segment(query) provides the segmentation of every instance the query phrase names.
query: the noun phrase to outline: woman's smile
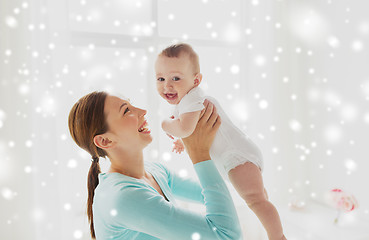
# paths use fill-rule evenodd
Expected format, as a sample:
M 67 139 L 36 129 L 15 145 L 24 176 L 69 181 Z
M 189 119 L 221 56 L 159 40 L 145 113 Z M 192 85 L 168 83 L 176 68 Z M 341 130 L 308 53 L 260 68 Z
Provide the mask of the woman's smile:
M 139 127 L 138 132 L 145 134 L 150 134 L 151 132 L 148 128 L 148 124 L 146 120 L 145 120 L 143 124 Z

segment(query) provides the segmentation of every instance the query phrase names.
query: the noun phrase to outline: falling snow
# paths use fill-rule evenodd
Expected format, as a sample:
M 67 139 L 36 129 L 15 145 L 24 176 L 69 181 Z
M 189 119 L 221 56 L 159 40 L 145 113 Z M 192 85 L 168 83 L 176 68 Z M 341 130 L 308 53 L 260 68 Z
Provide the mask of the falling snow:
M 191 235 L 192 240 L 200 240 L 201 239 L 201 235 L 198 233 L 196 232 Z
M 198 53 L 203 77 L 200 87 L 218 100 L 232 121 L 258 145 L 263 153 L 265 169 L 263 175 L 266 187 L 281 209 L 301 210 L 312 206 L 312 202 L 323 202 L 323 192 L 334 187 L 344 187 L 355 193 L 361 206 L 348 222 L 369 222 L 369 195 L 361 189 L 361 181 L 369 181 L 365 171 L 369 166 L 365 156 L 369 155 L 366 138 L 369 125 L 369 85 L 368 56 L 369 18 L 366 11 L 368 4 L 363 1 L 341 3 L 329 0 L 316 3 L 309 1 L 290 2 L 287 9 L 284 1 L 208 1 L 117 1 L 105 2 L 80 0 L 60 2 L 69 7 L 61 10 L 58 3 L 47 4 L 35 1 L 12 1 L 0 4 L 3 13 L 1 29 L 4 38 L 0 47 L 0 155 L 0 193 L 5 205 L 1 220 L 5 225 L 0 238 L 9 239 L 10 234 L 15 234 L 12 229 L 26 225 L 44 229 L 41 237 L 51 239 L 55 232 L 64 239 L 89 239 L 89 231 L 84 213 L 86 198 L 86 182 L 91 156 L 76 146 L 69 134 L 67 116 L 72 105 L 84 94 L 96 90 L 114 91 L 131 98 L 135 105 L 149 110 L 147 114 L 154 140 L 145 153 L 146 160 L 161 162 L 183 178 L 194 177 L 188 156 L 172 153 L 171 140 L 162 132 L 158 123 L 167 111 L 165 104 L 158 98 L 154 85 L 153 67 L 156 54 L 165 46 L 180 41 L 190 42 Z M 18 233 L 20 238 L 39 239 L 38 232 L 29 229 Z M 109 160 L 100 160 L 102 171 L 109 169 Z M 290 230 L 290 239 L 299 239 L 300 234 Z M 192 240 L 201 240 L 201 235 L 196 232 L 191 235 Z M 242 226 L 252 226 L 250 220 L 242 218 Z M 112 209 L 109 215 L 116 216 L 118 210 Z M 29 211 L 21 213 L 18 204 Z M 306 236 L 313 236 L 313 225 Z M 358 235 L 369 236 L 358 228 Z M 295 222 L 292 217 L 281 222 Z M 60 223 L 64 233 L 56 230 Z M 254 239 L 248 232 L 244 238 Z M 236 209 L 242 211 L 243 204 Z
M 116 209 L 112 209 L 110 212 L 110 215 L 114 217 L 115 215 L 116 217 L 118 213 Z
M 76 239 L 81 239 L 83 236 L 83 232 L 80 230 L 75 230 L 73 234 L 73 237 Z

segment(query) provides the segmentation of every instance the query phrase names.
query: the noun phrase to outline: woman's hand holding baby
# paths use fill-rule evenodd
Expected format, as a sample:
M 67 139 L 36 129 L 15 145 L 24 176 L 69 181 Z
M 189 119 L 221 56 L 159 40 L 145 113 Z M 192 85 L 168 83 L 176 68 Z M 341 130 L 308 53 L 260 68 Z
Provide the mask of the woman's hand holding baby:
M 210 148 L 215 137 L 216 133 L 220 126 L 221 122 L 219 115 L 217 114 L 215 106 L 207 100 L 204 101 L 205 109 L 200 113 L 200 118 L 197 124 L 195 131 L 188 137 L 182 139 L 185 146 L 187 152 L 192 160 L 193 164 L 204 161 L 210 160 Z

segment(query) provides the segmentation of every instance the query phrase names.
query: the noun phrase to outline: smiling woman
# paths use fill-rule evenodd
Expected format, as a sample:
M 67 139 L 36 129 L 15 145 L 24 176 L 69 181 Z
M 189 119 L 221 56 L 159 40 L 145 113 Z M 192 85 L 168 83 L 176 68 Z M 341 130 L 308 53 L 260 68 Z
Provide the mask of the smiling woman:
M 135 107 L 130 102 L 103 92 L 93 92 L 81 98 L 72 108 L 69 115 L 69 128 L 74 141 L 82 148 L 91 154 L 93 160 L 90 169 L 88 177 L 88 202 L 87 211 L 90 224 L 91 235 L 93 239 L 138 239 L 142 240 L 167 239 L 190 239 L 194 237 L 205 239 L 241 239 L 241 233 L 237 215 L 231 197 L 225 184 L 216 169 L 209 155 L 210 146 L 220 125 L 220 119 L 214 106 L 208 102 L 204 103 L 206 108 L 202 113 L 201 117 L 193 134 L 183 140 L 200 182 L 182 178 L 173 173 L 160 163 L 144 162 L 143 157 L 143 150 L 152 140 L 145 117 L 146 110 Z M 200 203 L 205 205 L 206 209 L 205 215 L 178 207 L 176 203 L 176 196 Z M 99 162 L 99 157 L 108 157 L 111 163 L 110 169 L 105 173 L 101 173 Z

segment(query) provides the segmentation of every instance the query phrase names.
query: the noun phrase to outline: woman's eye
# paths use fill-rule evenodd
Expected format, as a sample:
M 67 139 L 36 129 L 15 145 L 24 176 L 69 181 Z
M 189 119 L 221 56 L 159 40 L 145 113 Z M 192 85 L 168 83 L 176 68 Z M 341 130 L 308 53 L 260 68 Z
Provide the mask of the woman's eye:
M 125 115 L 129 110 L 129 108 L 127 107 L 124 112 Z
M 171 80 L 177 81 L 181 79 L 178 77 L 172 77 L 174 78 Z
M 164 81 L 166 79 L 162 78 L 159 78 L 156 80 L 160 81 Z

